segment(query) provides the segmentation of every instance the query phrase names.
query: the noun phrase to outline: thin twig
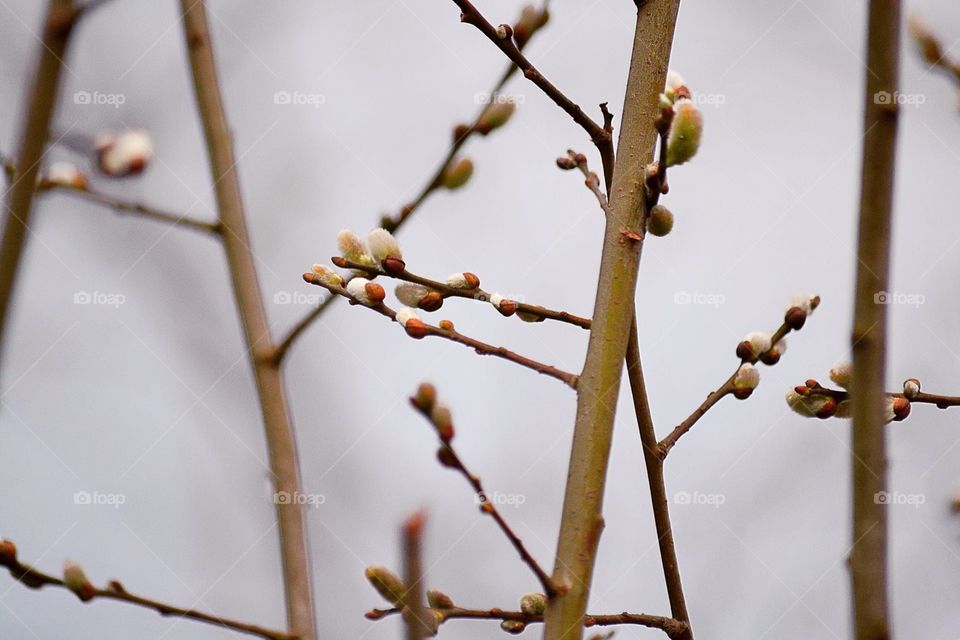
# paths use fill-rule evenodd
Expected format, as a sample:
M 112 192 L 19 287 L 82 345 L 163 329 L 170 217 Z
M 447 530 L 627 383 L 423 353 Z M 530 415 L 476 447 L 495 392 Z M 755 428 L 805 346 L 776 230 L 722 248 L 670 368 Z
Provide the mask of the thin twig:
M 480 511 L 492 517 L 519 555 L 521 559 L 531 570 L 536 576 L 548 598 L 556 595 L 557 590 L 549 575 L 543 569 L 528 550 L 522 541 L 505 520 L 495 505 L 490 499 L 479 477 L 469 471 L 456 451 L 452 443 L 453 436 L 449 431 L 443 432 L 441 425 L 436 424 L 431 414 L 431 408 L 422 406 L 415 398 L 410 398 L 412 406 L 433 422 L 440 442 L 440 449 L 438 456 L 444 466 L 454 469 L 466 479 L 473 489 L 476 497 L 480 502 Z
M 459 288 L 415 274 L 406 269 L 396 273 L 390 273 L 378 266 L 372 266 L 354 262 L 340 257 L 333 257 L 332 262 L 339 267 L 363 271 L 373 276 L 383 276 L 421 285 L 440 293 L 445 297 L 455 297 L 484 302 L 490 302 L 492 294 L 478 287 L 470 289 Z M 562 311 L 553 310 L 542 306 L 528 304 L 504 298 L 504 303 L 508 303 L 516 313 L 527 314 L 544 320 L 549 319 L 574 325 L 588 330 L 591 325 L 591 320 Z
M 99 598 L 119 601 L 154 610 L 162 616 L 174 616 L 210 624 L 261 637 L 271 640 L 294 640 L 295 637 L 285 633 L 203 612 L 179 607 L 130 593 L 118 581 L 111 581 L 107 588 L 95 588 L 88 594 L 91 600 Z M 20 562 L 14 558 L 5 558 L 2 565 L 6 567 L 14 579 L 32 589 L 39 589 L 45 586 L 68 588 L 61 578 L 46 574 L 31 566 Z
M 866 62 L 861 183 L 854 320 L 851 338 L 853 356 L 851 465 L 852 469 L 852 543 L 849 561 L 852 585 L 855 634 L 856 640 L 889 640 L 891 631 L 888 609 L 887 576 L 887 511 L 885 502 L 876 498 L 887 490 L 885 408 L 883 402 L 887 330 L 887 305 L 875 303 L 877 292 L 888 290 L 898 108 L 897 100 L 881 100 L 881 95 L 896 96 L 898 89 L 900 22 L 901 0 L 871 0 L 869 7 Z
M 576 389 L 578 380 L 576 375 L 518 354 L 503 347 L 497 347 L 469 337 L 456 331 L 450 321 L 441 321 L 441 326 L 435 326 L 423 323 L 423 335 L 417 337 L 436 336 L 471 347 L 478 355 L 489 355 L 501 358 L 515 363 L 544 375 L 560 380 L 572 388 Z M 312 273 L 304 273 L 303 278 L 306 282 L 322 287 L 335 294 L 348 299 L 354 304 L 370 309 L 392 320 L 396 320 L 396 311 L 382 303 L 376 306 L 370 306 L 364 305 L 354 298 L 344 287 L 322 282 Z
M 270 357 L 274 349 L 260 291 L 247 228 L 231 134 L 225 115 L 203 0 L 181 0 L 184 31 L 199 114 L 202 122 L 224 245 L 234 294 L 255 379 L 263 419 L 271 470 L 277 492 L 298 495 L 301 486 L 299 466 L 293 425 L 288 410 L 280 367 Z M 289 631 L 303 640 L 316 640 L 316 628 L 310 572 L 311 564 L 306 542 L 306 530 L 302 505 L 276 502 L 287 616 Z
M 20 139 L 14 167 L 15 174 L 8 173 L 12 178 L 12 182 L 5 192 L 5 221 L 0 239 L 0 349 L 2 349 L 20 263 L 26 245 L 39 168 L 48 140 L 50 125 L 57 101 L 61 75 L 68 44 L 75 22 L 77 9 L 72 0 L 50 0 L 46 11 L 33 81 L 23 112 L 23 120 L 20 126 Z
M 587 614 L 584 619 L 584 627 L 598 627 L 620 625 L 636 625 L 659 629 L 665 632 L 669 638 L 680 640 L 688 626 L 682 622 L 668 617 L 625 612 L 618 614 Z M 441 622 L 456 619 L 496 620 L 521 622 L 525 624 L 543 623 L 543 616 L 527 614 L 521 611 L 510 611 L 497 608 L 484 610 L 455 607 L 447 609 L 433 609 L 440 615 Z M 388 616 L 402 613 L 398 607 L 388 609 L 372 609 L 365 616 L 371 620 L 378 620 Z
M 768 351 L 743 360 L 731 376 L 715 390 L 710 392 L 703 402 L 669 434 L 659 442 L 658 451 L 661 458 L 665 458 L 681 437 L 691 430 L 696 423 L 715 405 L 726 396 L 732 394 L 734 390 L 734 381 L 740 368 L 745 363 L 754 364 L 762 359 L 771 350 L 775 348 L 778 342 L 791 332 L 790 326 L 785 322 L 771 335 L 771 347 Z
M 437 191 L 444 172 L 468 140 L 478 132 L 477 127 L 487 108 L 485 104 L 469 124 L 460 130 L 438 164 L 437 168 L 412 201 L 401 207 L 398 213 L 392 216 L 388 215 L 381 218 L 380 225 L 393 233 L 399 230 L 431 195 Z M 339 298 L 333 297 L 326 300 L 308 313 L 292 327 L 284 338 L 279 341 L 273 357 L 277 362 L 282 362 L 292 346 L 302 333 L 330 307 Z M 498 98 L 506 84 L 516 74 L 517 68 L 512 62 L 506 68 L 489 93 L 491 103 Z M 529 37 L 520 46 L 521 50 L 529 41 Z M 536 33 L 537 29 L 530 34 L 531 38 Z
M 490 40 L 523 72 L 525 77 L 536 85 L 590 135 L 591 139 L 598 148 L 609 149 L 609 153 L 601 153 L 604 164 L 604 171 L 612 175 L 613 142 L 611 133 L 587 115 L 581 108 L 550 82 L 523 54 L 510 37 L 501 38 L 496 29 L 473 5 L 469 0 L 453 0 L 461 10 L 461 21 L 473 25 Z
M 121 214 L 132 214 L 178 226 L 214 234 L 219 234 L 222 226 L 217 222 L 206 222 L 193 219 L 184 215 L 165 211 L 149 206 L 125 200 L 87 188 L 82 189 L 63 185 L 52 185 L 45 188 L 42 192 L 59 193 L 98 204 L 112 209 Z

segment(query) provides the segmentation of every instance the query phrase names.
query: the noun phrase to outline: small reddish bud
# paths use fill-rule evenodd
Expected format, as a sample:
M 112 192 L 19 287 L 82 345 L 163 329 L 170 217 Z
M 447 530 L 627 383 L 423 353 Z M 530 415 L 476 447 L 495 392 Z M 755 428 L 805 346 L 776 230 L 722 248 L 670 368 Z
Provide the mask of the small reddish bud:
M 454 430 L 452 420 L 452 416 L 449 408 L 442 404 L 436 403 L 433 408 L 430 415 L 431 420 L 436 428 L 439 436 L 445 443 L 449 442 L 454 437 Z
M 406 333 L 411 337 L 415 339 L 423 339 L 427 334 L 427 326 L 418 318 L 412 318 L 407 320 L 404 326 Z
M 370 282 L 364 286 L 368 299 L 377 304 L 383 301 L 385 297 L 385 292 L 382 286 L 378 283 Z
M 503 620 L 500 625 L 501 629 L 506 632 L 515 635 L 522 633 L 525 629 L 526 625 L 524 622 L 516 620 Z
M 453 453 L 446 445 L 442 445 L 437 452 L 437 458 L 441 465 L 450 468 L 457 468 L 459 466 Z
M 441 320 L 439 324 L 440 328 L 446 331 L 454 331 L 454 325 L 452 321 L 448 320 Z
M 577 168 L 577 164 L 575 160 L 569 156 L 561 156 L 556 159 L 556 163 L 558 167 L 562 170 L 572 170 Z
M 815 415 L 817 418 L 826 419 L 834 416 L 837 410 L 838 404 L 836 400 L 833 397 L 825 399 L 822 405 Z
M 893 400 L 894 421 L 901 421 L 907 418 L 911 411 L 911 403 L 909 399 L 901 396 L 897 396 Z
M 17 562 L 17 550 L 15 544 L 11 541 L 0 537 L 0 566 L 14 566 Z
M 785 323 L 793 330 L 801 330 L 805 323 L 807 318 L 807 312 L 800 307 L 791 307 L 786 313 L 784 319 Z
M 391 275 L 396 276 L 402 274 L 405 270 L 405 262 L 399 255 L 391 254 L 384 258 L 381 264 L 385 272 Z
M 513 33 L 513 29 L 510 25 L 502 24 L 497 27 L 496 32 L 498 38 L 502 40 L 508 39 L 512 37 Z
M 418 388 L 416 393 L 412 400 L 417 408 L 424 412 L 431 412 L 436 402 L 437 396 L 436 389 L 433 384 L 427 383 L 421 383 Z
M 419 301 L 418 306 L 421 309 L 428 312 L 433 312 L 438 310 L 442 307 L 444 300 L 443 295 L 436 291 L 430 291 Z
M 458 142 L 471 133 L 471 128 L 468 124 L 460 123 L 454 127 L 453 132 L 453 138 L 454 142 Z

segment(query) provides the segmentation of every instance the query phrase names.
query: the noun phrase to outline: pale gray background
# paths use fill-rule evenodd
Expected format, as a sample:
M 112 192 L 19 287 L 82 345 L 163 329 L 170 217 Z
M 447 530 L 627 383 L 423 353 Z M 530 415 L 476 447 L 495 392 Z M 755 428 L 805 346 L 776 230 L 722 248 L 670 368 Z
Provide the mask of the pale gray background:
M 671 173 L 675 232 L 645 247 L 638 295 L 642 345 L 658 431 L 665 434 L 734 369 L 733 347 L 744 332 L 777 327 L 789 293 L 821 293 L 824 303 L 748 403 L 726 399 L 685 439 L 668 462 L 668 492 L 722 497 L 722 507 L 675 505 L 673 515 L 688 602 L 699 639 L 848 637 L 848 422 L 805 420 L 786 411 L 784 390 L 847 357 L 859 161 L 864 7 L 862 2 L 690 2 L 683 5 L 673 61 L 695 91 L 723 98 L 722 107 L 704 106 L 704 146 L 695 161 Z M 98 584 L 118 577 L 131 591 L 278 627 L 283 620 L 276 537 L 260 423 L 220 248 L 207 237 L 113 214 L 62 196 L 46 196 L 37 209 L 8 339 L 0 416 L 0 533 L 18 542 L 23 558 L 56 573 L 65 557 L 79 560 Z M 404 400 L 421 380 L 433 380 L 454 410 L 461 453 L 494 491 L 525 496 L 525 504 L 505 513 L 544 565 L 551 567 L 575 406 L 575 396 L 560 383 L 442 341 L 413 342 L 381 317 L 340 304 L 300 341 L 286 368 L 307 490 L 327 499 L 308 515 L 320 623 L 326 638 L 398 638 L 399 620 L 368 623 L 361 613 L 382 602 L 361 576 L 366 564 L 399 565 L 397 524 L 418 506 L 429 508 L 429 581 L 469 607 L 510 606 L 536 583 L 491 521 L 480 517 L 463 480 L 434 463 L 434 436 Z M 475 94 L 490 88 L 505 59 L 445 1 L 300 2 L 210 2 L 212 27 L 265 296 L 318 293 L 300 281 L 300 272 L 335 252 L 335 233 L 345 225 L 363 231 L 418 190 L 447 146 L 452 124 L 475 113 Z M 597 159 L 582 131 L 526 81 L 516 77 L 508 88 L 524 101 L 507 130 L 468 144 L 477 172 L 465 190 L 432 198 L 400 236 L 411 269 L 439 277 L 464 268 L 480 274 L 486 287 L 589 316 L 602 234 L 601 214 L 576 175 L 558 172 L 552 160 L 571 145 Z M 90 133 L 121 126 L 145 126 L 155 134 L 157 159 L 143 178 L 96 185 L 118 195 L 211 219 L 210 179 L 187 73 L 177 3 L 115 0 L 82 25 L 75 37 L 56 120 L 58 130 Z M 926 297 L 923 305 L 891 307 L 890 386 L 917 375 L 929 390 L 960 393 L 956 212 L 960 125 L 954 89 L 904 45 L 903 91 L 924 96 L 925 104 L 902 110 L 893 288 Z M 926 503 L 891 508 L 894 618 L 898 637 L 951 640 L 960 634 L 960 524 L 947 505 L 959 487 L 957 414 L 925 406 L 891 429 L 892 488 Z M 636 427 L 624 392 L 612 456 L 604 532 L 591 611 L 668 613 Z M 635 9 L 629 0 L 555 1 L 551 24 L 528 49 L 531 60 L 593 115 L 600 100 L 620 114 Z M 82 605 L 65 590 L 30 591 L 0 575 L 0 634 L 5 638 L 228 638 L 232 633 L 118 604 Z M 441 311 L 465 332 L 577 371 L 587 335 L 574 327 L 504 320 L 487 308 L 453 300 Z M 37 47 L 41 2 L 3 0 L 0 5 L 0 142 L 11 149 Z M 960 36 L 960 8 L 946 1 L 909 2 L 950 45 Z M 501 638 L 495 623 L 455 622 L 442 629 L 445 638 Z M 309 309 L 308 304 L 268 304 L 277 335 Z M 124 494 L 119 508 L 74 505 L 79 490 Z M 73 104 L 79 90 L 124 94 L 121 108 Z M 273 104 L 279 90 L 323 94 L 320 108 Z M 494 22 L 513 22 L 521 3 L 490 0 L 479 5 Z M 123 294 L 120 308 L 73 304 L 77 291 Z M 720 306 L 676 305 L 677 292 L 723 295 Z M 658 631 L 624 627 L 618 638 L 662 638 Z M 76 158 L 55 148 L 49 158 Z

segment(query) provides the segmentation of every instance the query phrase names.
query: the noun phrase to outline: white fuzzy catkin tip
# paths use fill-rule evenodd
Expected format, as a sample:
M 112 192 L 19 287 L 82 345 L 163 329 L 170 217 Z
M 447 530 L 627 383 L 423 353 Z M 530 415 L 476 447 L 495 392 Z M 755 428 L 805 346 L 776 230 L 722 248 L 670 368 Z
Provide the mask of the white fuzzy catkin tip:
M 832 381 L 839 386 L 848 390 L 852 379 L 852 365 L 848 362 L 842 362 L 834 366 L 829 372 L 829 376 Z
M 65 585 L 70 589 L 76 591 L 82 588 L 89 582 L 81 566 L 75 562 L 68 560 L 64 563 L 63 572 L 63 577 Z
M 397 285 L 395 289 L 395 294 L 398 300 L 405 305 L 411 307 L 418 307 L 423 298 L 431 291 L 427 287 L 417 284 L 404 282 Z
M 741 389 L 754 389 L 759 385 L 760 377 L 759 370 L 753 365 L 749 363 L 744 363 L 738 370 L 735 376 L 733 383 L 734 388 Z
M 399 245 L 397 241 L 391 233 L 385 229 L 381 228 L 377 228 L 369 232 L 367 239 L 367 246 L 372 257 L 379 263 L 391 255 L 401 256 Z
M 811 305 L 811 297 L 805 294 L 792 294 L 788 300 L 785 311 L 788 311 L 795 307 L 802 309 L 805 313 L 809 314 L 812 310 Z
M 757 356 L 770 350 L 772 345 L 771 336 L 769 333 L 754 331 L 747 334 L 743 340 L 749 343 L 755 356 Z
M 317 275 L 320 280 L 323 284 L 342 286 L 344 283 L 344 279 L 331 266 L 320 264 L 313 264 L 312 269 L 313 273 Z
M 366 246 L 357 234 L 351 230 L 347 229 L 343 229 L 338 233 L 337 240 L 338 247 L 342 257 L 353 262 L 361 262 L 363 257 L 367 254 Z
M 370 280 L 360 277 L 354 277 L 346 284 L 346 288 L 349 294 L 359 302 L 367 306 L 372 306 L 378 303 L 371 299 L 366 289 L 367 285 L 372 284 Z
M 904 382 L 903 389 L 903 395 L 909 399 L 914 399 L 920 392 L 921 387 L 919 383 L 916 379 L 909 379 Z
M 420 319 L 415 310 L 409 307 L 405 307 L 397 311 L 395 320 L 405 329 L 407 322 L 413 319 L 419 320 Z
M 465 273 L 454 273 L 447 277 L 446 282 L 450 287 L 457 288 L 469 288 L 469 284 L 464 274 Z
M 51 184 L 70 187 L 80 187 L 86 183 L 86 179 L 83 173 L 73 164 L 66 162 L 54 162 L 49 167 L 41 176 L 41 181 L 45 181 Z
M 686 86 L 686 83 L 683 77 L 675 71 L 669 70 L 667 74 L 665 86 L 666 90 L 670 92 L 675 92 L 680 86 Z
M 126 130 L 119 134 L 108 134 L 98 137 L 95 143 L 99 156 L 100 166 L 104 173 L 118 177 L 141 172 L 153 157 L 153 147 L 150 135 L 144 130 L 140 129 Z
M 500 309 L 500 305 L 504 302 L 505 298 L 501 294 L 497 293 L 491 293 L 489 301 L 495 308 Z

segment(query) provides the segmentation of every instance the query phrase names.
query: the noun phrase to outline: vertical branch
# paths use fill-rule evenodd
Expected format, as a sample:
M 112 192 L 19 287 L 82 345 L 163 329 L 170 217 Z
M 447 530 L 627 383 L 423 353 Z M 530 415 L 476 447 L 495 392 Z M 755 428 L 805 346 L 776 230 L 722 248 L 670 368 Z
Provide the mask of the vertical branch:
M 405 587 L 402 600 L 407 640 L 423 640 L 436 634 L 437 621 L 432 612 L 427 609 L 424 603 L 424 594 L 422 564 L 422 543 L 425 514 L 419 511 L 403 523 L 402 532 L 403 560 L 403 582 Z
M 300 475 L 293 427 L 288 411 L 279 365 L 271 356 L 274 349 L 258 283 L 241 196 L 231 138 L 222 102 L 203 0 L 182 0 L 185 34 L 198 109 L 202 123 L 232 285 L 248 351 L 252 361 L 263 418 L 271 468 L 277 493 L 300 494 Z M 304 518 L 301 506 L 294 501 L 278 501 L 277 510 L 288 622 L 291 633 L 303 640 L 313 640 L 316 636 Z
M 890 636 L 886 581 L 887 575 L 886 548 L 887 536 L 885 504 L 877 496 L 886 490 L 886 449 L 884 405 L 886 306 L 875 302 L 875 294 L 888 288 L 892 203 L 898 111 L 895 100 L 880 100 L 881 95 L 894 96 L 898 85 L 900 0 L 870 0 L 866 86 L 855 311 L 852 336 L 853 376 L 851 388 L 853 407 L 852 447 L 853 507 L 853 546 L 850 557 L 855 628 L 857 640 L 887 640 Z
M 664 474 L 664 460 L 654 427 L 642 369 L 635 315 L 627 346 L 627 368 L 643 451 L 664 577 L 673 618 L 687 624 L 680 640 L 692 640 L 693 636 L 684 595 L 671 523 Z
M 50 0 L 44 20 L 42 41 L 38 50 L 38 59 L 33 82 L 25 106 L 12 182 L 5 195 L 5 223 L 0 241 L 0 344 L 4 339 L 19 265 L 25 247 L 39 168 L 49 136 L 50 125 L 56 105 L 63 63 L 70 35 L 78 13 L 72 0 Z
M 610 198 L 611 211 L 606 220 L 598 288 L 586 361 L 578 388 L 578 405 L 553 580 L 562 593 L 549 601 L 545 618 L 545 640 L 580 639 L 603 521 L 602 506 L 616 405 L 633 314 L 633 300 L 644 231 L 645 206 L 644 168 L 653 151 L 657 135 L 653 125 L 657 112 L 658 97 L 664 85 L 680 0 L 662 0 L 644 4 L 639 9 Z

